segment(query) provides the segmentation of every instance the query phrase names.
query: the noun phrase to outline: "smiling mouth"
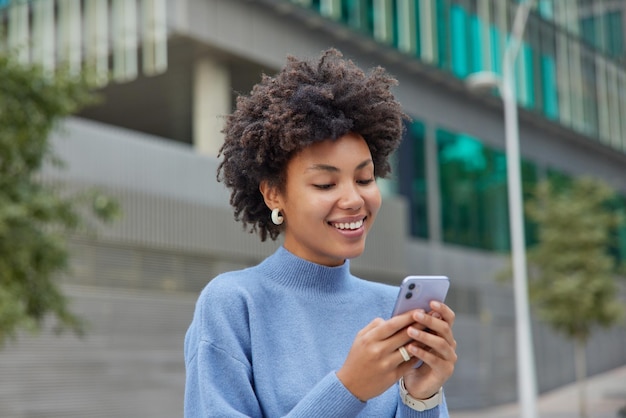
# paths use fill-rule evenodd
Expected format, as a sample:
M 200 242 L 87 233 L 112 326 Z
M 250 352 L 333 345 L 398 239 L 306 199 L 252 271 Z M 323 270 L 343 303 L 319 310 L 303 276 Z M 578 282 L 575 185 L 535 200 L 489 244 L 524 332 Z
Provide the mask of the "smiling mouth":
M 359 220 L 359 221 L 347 223 L 330 223 L 331 225 L 337 229 L 342 230 L 356 230 L 362 227 L 364 223 L 364 220 Z

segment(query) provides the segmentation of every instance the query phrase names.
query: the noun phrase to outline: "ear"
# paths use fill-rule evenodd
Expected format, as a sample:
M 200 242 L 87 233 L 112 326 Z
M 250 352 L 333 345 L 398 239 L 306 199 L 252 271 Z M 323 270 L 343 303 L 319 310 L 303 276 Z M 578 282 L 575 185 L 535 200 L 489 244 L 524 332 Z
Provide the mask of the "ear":
M 275 208 L 281 209 L 282 199 L 277 187 L 270 185 L 267 180 L 262 180 L 259 186 L 259 189 L 264 199 L 266 205 L 271 211 Z

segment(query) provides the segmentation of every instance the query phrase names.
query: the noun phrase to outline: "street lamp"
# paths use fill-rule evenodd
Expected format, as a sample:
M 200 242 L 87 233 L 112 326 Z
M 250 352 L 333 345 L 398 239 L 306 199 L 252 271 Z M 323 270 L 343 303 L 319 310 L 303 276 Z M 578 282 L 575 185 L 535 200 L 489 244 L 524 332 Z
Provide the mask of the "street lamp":
M 516 12 L 510 40 L 504 53 L 502 77 L 492 72 L 484 71 L 469 75 L 466 80 L 467 86 L 473 90 L 481 90 L 497 88 L 503 101 L 507 164 L 507 177 L 513 275 L 514 287 L 516 330 L 517 365 L 518 399 L 522 418 L 537 418 L 536 400 L 537 394 L 528 293 L 525 239 L 523 217 L 523 206 L 519 143 L 519 132 L 515 84 L 514 65 L 520 46 L 527 19 L 533 0 L 520 2 Z

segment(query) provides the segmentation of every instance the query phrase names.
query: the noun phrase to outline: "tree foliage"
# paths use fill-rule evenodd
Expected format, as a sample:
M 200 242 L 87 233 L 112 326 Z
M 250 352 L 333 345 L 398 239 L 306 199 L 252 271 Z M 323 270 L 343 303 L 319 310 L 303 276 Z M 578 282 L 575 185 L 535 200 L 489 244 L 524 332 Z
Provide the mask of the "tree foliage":
M 584 343 L 596 327 L 611 327 L 623 316 L 623 306 L 619 299 L 617 282 L 614 276 L 618 266 L 615 259 L 609 253 L 613 232 L 622 220 L 617 213 L 609 208 L 609 204 L 615 197 L 614 191 L 601 181 L 583 177 L 574 180 L 568 185 L 559 187 L 547 181 L 540 182 L 526 208 L 528 217 L 537 224 L 538 243 L 528 251 L 529 271 L 529 296 L 540 317 L 556 330 L 570 338 Z
M 92 85 L 87 75 L 73 76 L 63 70 L 50 75 L 38 67 L 18 64 L 10 54 L 0 54 L 0 330 L 0 347 L 9 339 L 15 338 L 19 329 L 39 330 L 48 315 L 55 317 L 58 330 L 71 329 L 80 334 L 84 329 L 84 322 L 69 309 L 68 300 L 63 294 L 56 279 L 60 273 L 67 270 L 69 255 L 65 244 L 68 233 L 75 232 L 86 226 L 88 219 L 108 221 L 118 213 L 117 203 L 94 190 L 77 194 L 72 194 L 53 184 L 41 181 L 39 175 L 43 165 L 48 163 L 61 164 L 55 157 L 48 136 L 57 126 L 60 120 L 93 101 Z

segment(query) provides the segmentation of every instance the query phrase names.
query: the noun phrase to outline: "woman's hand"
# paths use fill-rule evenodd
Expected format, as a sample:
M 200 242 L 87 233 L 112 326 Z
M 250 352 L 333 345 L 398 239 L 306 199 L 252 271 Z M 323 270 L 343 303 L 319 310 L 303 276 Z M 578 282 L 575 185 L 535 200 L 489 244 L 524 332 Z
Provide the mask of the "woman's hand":
M 414 310 L 385 320 L 379 318 L 375 319 L 359 332 L 356 337 L 344 364 L 337 373 L 337 377 L 352 394 L 363 402 L 381 394 L 394 384 L 418 362 L 417 357 L 405 362 L 398 348 L 413 340 L 406 336 L 410 328 L 421 328 L 413 318 Z
M 426 399 L 434 395 L 452 375 L 457 359 L 456 349 L 457 345 L 453 335 L 452 329 L 455 319 L 455 314 L 447 305 L 434 301 L 430 304 L 432 311 L 426 314 L 422 311 L 411 311 L 412 319 L 415 323 L 407 328 L 407 336 L 414 341 L 405 346 L 410 355 L 425 362 L 418 368 L 411 368 L 404 373 L 404 380 L 407 391 L 416 399 Z

